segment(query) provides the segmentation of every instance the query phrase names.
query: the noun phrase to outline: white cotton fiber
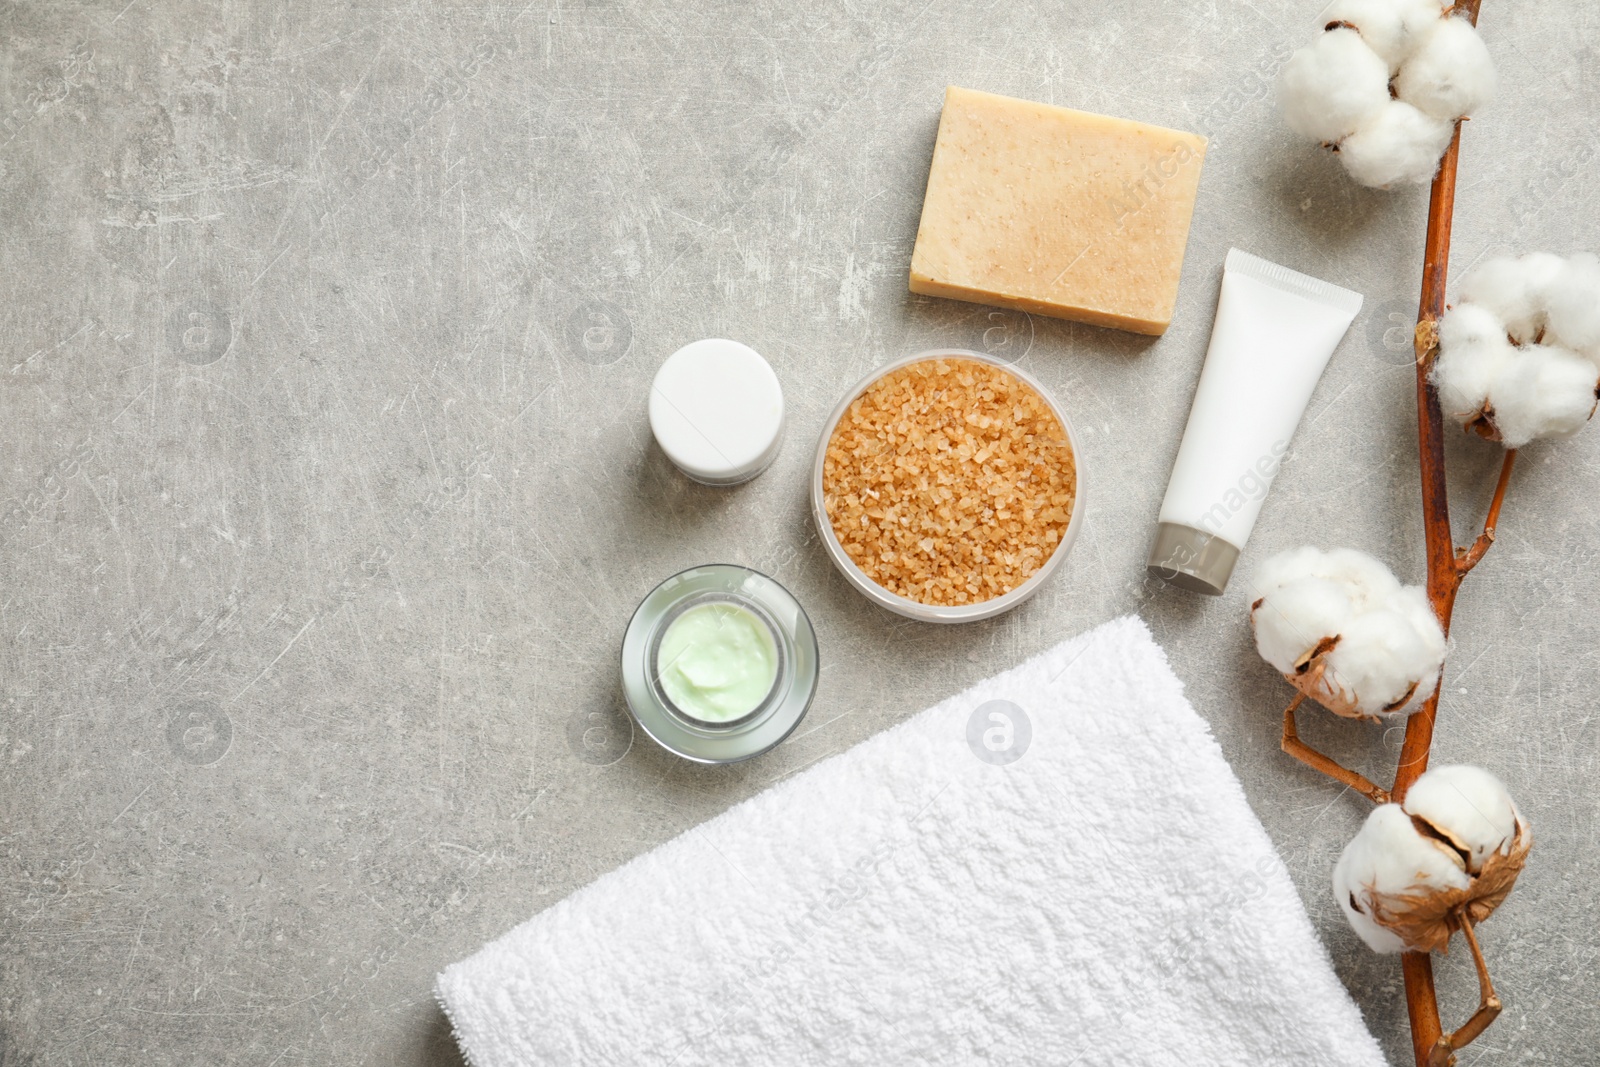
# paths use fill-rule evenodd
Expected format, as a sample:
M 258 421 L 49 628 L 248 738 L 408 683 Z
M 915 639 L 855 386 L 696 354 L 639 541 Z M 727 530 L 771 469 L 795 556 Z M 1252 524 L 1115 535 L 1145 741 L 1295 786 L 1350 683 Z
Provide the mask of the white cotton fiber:
M 1351 589 L 1344 583 L 1320 577 L 1307 577 L 1300 581 L 1275 591 L 1253 615 L 1258 651 L 1263 658 L 1282 674 L 1293 673 L 1300 657 L 1324 635 L 1337 632 L 1355 612 L 1351 602 Z
M 1554 254 L 1539 252 L 1516 258 L 1499 257 L 1486 261 L 1473 270 L 1460 282 L 1457 302 L 1477 304 L 1495 313 L 1505 325 L 1507 334 L 1518 344 L 1534 342 L 1546 326 L 1548 298 L 1568 271 L 1567 262 Z
M 1411 105 L 1399 100 L 1389 100 L 1383 108 L 1362 122 L 1354 132 L 1339 143 L 1339 156 L 1348 173 L 1360 184 L 1377 188 L 1387 188 L 1398 184 L 1430 182 L 1437 170 L 1439 161 L 1453 136 L 1454 128 L 1451 123 L 1432 118 Z
M 1483 411 L 1492 384 L 1514 357 L 1515 352 L 1500 318 L 1488 309 L 1476 304 L 1464 303 L 1449 310 L 1439 322 L 1440 353 L 1433 370 L 1433 380 L 1439 391 L 1441 406 L 1446 415 L 1465 422 Z
M 1307 547 L 1278 554 L 1261 565 L 1252 577 L 1254 600 L 1251 615 L 1259 654 L 1306 693 L 1341 715 L 1372 718 L 1411 713 L 1433 692 L 1446 650 L 1446 639 L 1420 587 L 1402 586 L 1385 565 L 1364 553 L 1348 549 L 1327 552 Z
M 1468 19 L 1447 15 L 1450 5 L 1434 0 L 1333 0 L 1321 13 L 1325 32 L 1312 44 L 1296 52 L 1284 66 L 1279 85 L 1280 103 L 1287 122 L 1293 130 L 1335 148 L 1352 179 L 1368 187 L 1383 188 L 1432 181 L 1459 121 L 1487 103 L 1496 89 L 1496 71 L 1484 42 Z
M 1457 304 L 1440 321 L 1440 352 L 1432 374 L 1445 413 L 1478 430 L 1486 424 L 1507 448 L 1519 448 L 1540 437 L 1571 435 L 1593 415 L 1600 381 L 1600 258 L 1584 252 L 1567 259 L 1548 253 L 1532 253 L 1519 258 L 1499 257 L 1479 265 L 1461 284 Z
M 1326 636 L 1336 633 L 1350 617 L 1378 606 L 1401 588 L 1385 566 L 1365 553 L 1348 549 L 1323 550 L 1309 546 L 1280 553 L 1263 562 L 1251 577 L 1251 594 L 1258 602 L 1251 612 L 1259 654 L 1281 673 L 1291 674 L 1302 656 Z
M 1530 324 L 1535 316 L 1535 304 L 1526 284 L 1526 275 L 1520 260 L 1510 256 L 1497 256 L 1484 261 L 1473 268 L 1457 283 L 1457 307 L 1466 304 L 1475 305 L 1495 315 L 1505 330 L 1515 323 Z
M 1600 365 L 1600 258 L 1588 253 L 1582 253 L 1568 258 L 1567 267 L 1546 289 L 1547 340 L 1575 350 Z
M 1488 771 L 1468 765 L 1434 767 L 1420 777 L 1406 792 L 1403 807 L 1407 814 L 1422 819 L 1445 835 L 1466 854 L 1467 871 L 1478 873 L 1489 855 L 1509 853 L 1518 832 L 1519 812 L 1502 782 Z
M 1349 694 L 1364 714 L 1410 714 L 1431 695 L 1437 684 L 1437 665 L 1442 663 L 1446 647 L 1445 639 L 1427 606 L 1424 591 L 1416 587 L 1399 590 L 1393 603 L 1356 615 L 1343 622 L 1340 641 L 1327 656 L 1329 679 L 1340 691 Z M 1413 598 L 1421 603 L 1425 620 L 1404 601 Z
M 1567 436 L 1582 428 L 1595 409 L 1597 380 L 1600 376 L 1593 363 L 1572 351 L 1552 345 L 1526 345 L 1518 348 L 1516 357 L 1497 377 L 1488 393 L 1493 422 L 1506 448 L 1519 448 L 1538 437 Z
M 1341 28 L 1321 34 L 1313 43 L 1296 51 L 1284 65 L 1279 82 L 1279 102 L 1288 126 L 1302 135 L 1326 143 L 1337 143 L 1389 104 L 1389 68 L 1353 29 Z
M 1391 71 L 1396 70 L 1417 45 L 1419 39 L 1441 19 L 1443 8 L 1436 0 L 1336 0 L 1322 11 L 1323 24 L 1342 23 L 1355 27 L 1367 44 L 1384 60 Z
M 1472 882 L 1459 861 L 1444 844 L 1423 836 L 1399 804 L 1388 803 L 1375 808 L 1341 855 L 1332 874 L 1334 895 L 1351 926 L 1375 952 L 1398 953 L 1405 947 L 1399 936 L 1375 922 L 1373 896 L 1401 895 L 1413 890 L 1465 890 Z
M 1452 17 L 1437 20 L 1399 70 L 1394 83 L 1399 97 L 1436 119 L 1446 121 L 1476 114 L 1493 96 L 1497 83 L 1495 67 L 1483 40 L 1471 23 L 1463 18 Z
M 1339 582 L 1345 587 L 1353 607 L 1362 611 L 1385 600 L 1401 587 L 1387 567 L 1372 556 L 1358 550 L 1343 548 L 1327 550 L 1306 546 L 1277 554 L 1260 564 L 1252 578 L 1255 594 L 1259 597 L 1301 582 L 1309 577 L 1324 578 Z

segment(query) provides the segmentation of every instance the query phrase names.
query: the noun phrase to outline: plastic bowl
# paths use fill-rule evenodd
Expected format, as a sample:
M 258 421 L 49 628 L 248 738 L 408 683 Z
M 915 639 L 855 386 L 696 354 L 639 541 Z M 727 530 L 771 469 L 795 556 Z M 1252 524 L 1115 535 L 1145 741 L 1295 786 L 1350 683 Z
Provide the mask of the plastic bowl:
M 1039 381 L 1010 363 L 983 353 L 958 349 L 935 349 L 902 358 L 874 371 L 848 391 L 828 419 L 817 447 L 812 474 L 811 497 L 813 518 L 831 560 L 845 578 L 870 601 L 903 617 L 934 623 L 962 623 L 991 618 L 1007 612 L 1032 597 L 1058 567 L 1072 547 L 1081 526 L 1084 506 L 1084 483 L 1081 451 L 1072 424 L 1059 403 Z M 823 472 L 827 446 L 840 419 L 851 404 L 884 375 L 911 364 L 939 358 L 972 360 L 1000 367 L 1034 389 L 1041 396 L 1064 428 L 1074 457 L 1074 499 L 1072 513 L 1059 543 L 1042 567 L 1017 588 L 1001 596 L 971 604 L 953 606 L 927 605 L 893 593 L 873 580 L 850 559 L 837 538 L 824 504 Z

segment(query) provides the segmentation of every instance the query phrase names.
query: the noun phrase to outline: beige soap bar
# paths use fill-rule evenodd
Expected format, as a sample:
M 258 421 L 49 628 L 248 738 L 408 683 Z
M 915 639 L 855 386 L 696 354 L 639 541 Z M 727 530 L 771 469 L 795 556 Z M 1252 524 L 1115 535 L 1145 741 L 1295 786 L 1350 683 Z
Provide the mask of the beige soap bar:
M 947 90 L 911 267 L 910 289 L 916 293 L 1008 307 L 1146 334 L 1162 334 L 1171 320 L 1206 144 L 1203 136 L 950 86 Z

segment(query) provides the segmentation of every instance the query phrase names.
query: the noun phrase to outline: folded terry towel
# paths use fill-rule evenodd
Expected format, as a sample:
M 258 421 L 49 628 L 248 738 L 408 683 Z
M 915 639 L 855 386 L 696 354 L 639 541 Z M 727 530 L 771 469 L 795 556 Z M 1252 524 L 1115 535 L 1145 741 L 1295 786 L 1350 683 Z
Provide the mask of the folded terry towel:
M 528 1067 L 535 1064 L 852 1064 L 1229 1065 L 1382 1065 L 1383 1058 L 1315 935 L 1286 871 L 1212 738 L 1141 621 L 1130 616 L 1068 641 L 760 794 L 578 891 L 440 975 L 437 992 L 474 1067 Z

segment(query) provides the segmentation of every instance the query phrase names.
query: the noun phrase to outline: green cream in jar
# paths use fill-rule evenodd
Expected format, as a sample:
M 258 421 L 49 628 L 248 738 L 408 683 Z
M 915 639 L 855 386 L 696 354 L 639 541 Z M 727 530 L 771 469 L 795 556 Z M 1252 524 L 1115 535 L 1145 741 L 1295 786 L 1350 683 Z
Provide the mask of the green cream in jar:
M 720 724 L 736 721 L 756 710 L 771 693 L 779 672 L 779 652 L 770 626 L 752 610 L 731 601 L 713 601 L 692 606 L 673 619 L 661 637 L 656 658 L 656 671 L 663 692 L 680 713 L 701 723 Z
M 758 756 L 785 740 L 803 718 L 815 694 L 820 672 L 816 634 L 800 603 L 781 585 L 762 573 L 733 564 L 707 564 L 686 569 L 660 582 L 641 602 L 624 631 L 620 660 L 623 693 L 634 724 L 668 751 L 699 763 L 726 764 Z

